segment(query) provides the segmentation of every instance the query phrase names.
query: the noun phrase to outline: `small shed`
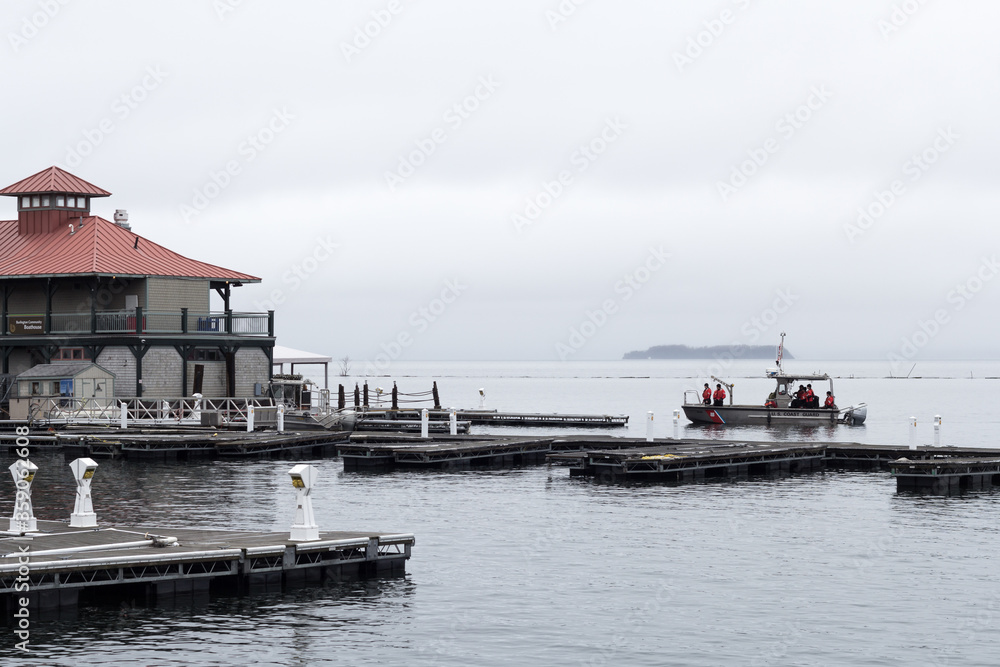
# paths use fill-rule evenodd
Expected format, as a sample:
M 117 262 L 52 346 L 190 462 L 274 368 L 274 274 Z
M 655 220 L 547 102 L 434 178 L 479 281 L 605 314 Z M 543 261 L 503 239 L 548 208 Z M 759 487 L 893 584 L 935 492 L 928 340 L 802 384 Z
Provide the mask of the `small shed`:
M 17 375 L 18 397 L 29 398 L 33 396 L 91 398 L 110 398 L 114 396 L 114 385 L 115 375 L 99 365 L 92 363 L 54 363 L 37 365 Z

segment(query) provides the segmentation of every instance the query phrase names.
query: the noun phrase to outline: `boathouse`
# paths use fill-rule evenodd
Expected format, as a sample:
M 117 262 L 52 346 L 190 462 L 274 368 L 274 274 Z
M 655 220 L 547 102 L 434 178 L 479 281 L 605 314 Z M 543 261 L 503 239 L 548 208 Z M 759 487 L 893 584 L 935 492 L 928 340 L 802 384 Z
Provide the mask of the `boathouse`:
M 185 257 L 131 231 L 125 211 L 116 211 L 113 222 L 91 214 L 92 200 L 112 194 L 57 167 L 51 167 L 0 190 L 0 195 L 16 199 L 17 220 L 0 221 L 0 313 L 3 324 L 0 347 L 5 392 L 14 385 L 14 378 L 41 364 L 95 364 L 116 378 L 109 386 L 117 397 L 179 397 L 200 393 L 206 396 L 250 397 L 259 394 L 271 376 L 274 340 L 273 312 L 237 312 L 231 309 L 231 288 L 261 281 L 257 277 Z M 222 297 L 223 311 L 211 312 L 209 298 L 213 290 Z

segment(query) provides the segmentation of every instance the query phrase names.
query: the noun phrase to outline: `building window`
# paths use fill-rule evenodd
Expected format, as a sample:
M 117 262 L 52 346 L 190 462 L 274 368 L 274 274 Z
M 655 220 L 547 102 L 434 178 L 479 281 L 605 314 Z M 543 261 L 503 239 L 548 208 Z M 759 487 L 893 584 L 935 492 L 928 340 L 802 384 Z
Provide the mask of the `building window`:
M 52 358 L 53 361 L 81 361 L 89 359 L 83 348 L 60 348 Z
M 67 206 L 73 208 L 75 208 L 76 204 L 75 203 L 75 197 L 68 197 L 67 202 Z
M 36 396 L 41 394 L 41 386 L 40 382 L 31 382 L 31 387 L 30 391 L 31 395 Z
M 65 196 L 63 195 L 56 195 L 56 199 L 55 197 L 57 207 L 64 207 L 65 205 Z
M 36 195 L 32 197 L 32 207 L 39 207 L 40 205 L 40 196 Z
M 50 197 L 47 195 L 43 195 L 41 199 L 41 206 L 46 207 L 50 205 Z
M 77 200 L 77 204 L 78 208 L 85 208 L 86 206 L 86 198 L 82 197 L 78 197 Z
M 224 360 L 221 352 L 217 349 L 208 348 L 206 349 L 195 349 L 188 353 L 188 361 L 220 361 Z
M 21 200 L 21 204 L 22 208 L 29 208 L 30 206 L 30 201 L 31 201 L 29 196 L 23 196 Z

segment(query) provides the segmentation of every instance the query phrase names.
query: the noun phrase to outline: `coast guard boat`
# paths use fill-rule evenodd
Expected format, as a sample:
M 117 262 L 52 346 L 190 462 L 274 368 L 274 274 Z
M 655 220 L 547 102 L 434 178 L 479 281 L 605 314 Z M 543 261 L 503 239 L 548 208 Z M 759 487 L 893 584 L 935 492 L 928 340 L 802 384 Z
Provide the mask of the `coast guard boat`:
M 686 418 L 695 423 L 726 425 L 763 425 L 767 426 L 783 424 L 808 425 L 839 424 L 860 425 L 865 421 L 867 414 L 867 403 L 861 403 L 844 408 L 802 407 L 792 407 L 794 393 L 800 384 L 827 382 L 831 394 L 835 396 L 833 389 L 833 379 L 826 374 L 808 374 L 786 373 L 781 366 L 784 336 L 782 332 L 776 363 L 778 368 L 766 370 L 766 376 L 776 382 L 775 390 L 763 405 L 733 404 L 733 385 L 712 376 L 713 381 L 726 387 L 729 401 L 728 405 L 716 406 L 703 404 L 698 390 L 685 390 L 683 408 Z M 822 402 L 826 390 L 821 386 L 814 391 Z

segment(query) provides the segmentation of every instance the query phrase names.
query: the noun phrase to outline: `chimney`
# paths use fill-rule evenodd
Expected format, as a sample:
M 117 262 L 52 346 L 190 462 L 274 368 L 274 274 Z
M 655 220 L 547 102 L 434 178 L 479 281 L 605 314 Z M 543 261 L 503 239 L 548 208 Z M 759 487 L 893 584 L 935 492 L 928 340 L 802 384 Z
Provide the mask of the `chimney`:
M 115 224 L 126 230 L 131 230 L 131 227 L 128 223 L 128 214 L 126 210 L 122 209 L 117 209 L 114 214 L 114 220 Z

